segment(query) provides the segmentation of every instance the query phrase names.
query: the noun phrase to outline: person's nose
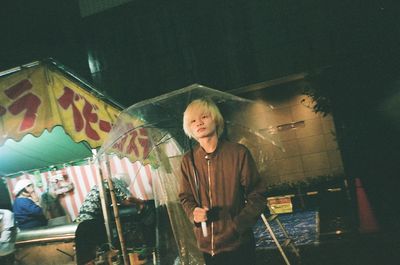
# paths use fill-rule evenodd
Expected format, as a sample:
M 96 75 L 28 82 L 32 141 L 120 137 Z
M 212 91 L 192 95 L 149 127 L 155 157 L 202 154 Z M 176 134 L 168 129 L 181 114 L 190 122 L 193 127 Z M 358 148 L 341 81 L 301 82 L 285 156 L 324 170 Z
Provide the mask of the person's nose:
M 200 118 L 196 123 L 196 127 L 202 126 L 204 124 L 202 120 Z

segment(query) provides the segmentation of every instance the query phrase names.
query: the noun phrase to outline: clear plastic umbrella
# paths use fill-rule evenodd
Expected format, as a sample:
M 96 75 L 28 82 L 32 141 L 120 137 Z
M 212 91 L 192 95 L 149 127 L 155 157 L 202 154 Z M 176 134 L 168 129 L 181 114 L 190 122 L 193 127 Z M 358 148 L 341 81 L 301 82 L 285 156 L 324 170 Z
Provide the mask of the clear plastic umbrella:
M 282 147 L 272 126 L 268 126 L 270 114 L 273 110 L 265 104 L 259 103 L 196 84 L 189 86 L 158 97 L 140 102 L 126 109 L 121 113 L 108 138 L 99 151 L 98 157 L 103 160 L 112 155 L 117 155 L 121 158 L 126 157 L 132 162 L 139 162 L 143 165 L 150 165 L 152 169 L 152 184 L 157 213 L 157 263 L 166 264 L 172 264 L 178 255 L 181 264 L 203 264 L 202 257 L 198 251 L 192 229 L 192 225 L 186 217 L 178 199 L 178 188 L 180 176 L 180 164 L 182 155 L 190 149 L 191 143 L 183 132 L 183 113 L 187 105 L 194 99 L 206 97 L 212 99 L 218 106 L 225 120 L 225 137 L 232 141 L 238 142 L 247 146 L 251 152 L 258 166 L 261 176 L 267 178 L 269 169 L 273 160 L 272 155 L 277 147 Z

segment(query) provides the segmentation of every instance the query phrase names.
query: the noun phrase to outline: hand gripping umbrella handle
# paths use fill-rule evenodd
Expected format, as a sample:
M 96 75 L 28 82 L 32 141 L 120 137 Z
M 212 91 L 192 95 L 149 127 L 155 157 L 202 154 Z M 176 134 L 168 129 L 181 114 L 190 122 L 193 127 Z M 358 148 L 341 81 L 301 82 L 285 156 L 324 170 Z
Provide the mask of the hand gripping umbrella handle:
M 203 222 L 201 222 L 202 231 L 203 235 L 203 237 L 207 237 L 208 235 L 208 233 L 206 223 L 204 220 Z

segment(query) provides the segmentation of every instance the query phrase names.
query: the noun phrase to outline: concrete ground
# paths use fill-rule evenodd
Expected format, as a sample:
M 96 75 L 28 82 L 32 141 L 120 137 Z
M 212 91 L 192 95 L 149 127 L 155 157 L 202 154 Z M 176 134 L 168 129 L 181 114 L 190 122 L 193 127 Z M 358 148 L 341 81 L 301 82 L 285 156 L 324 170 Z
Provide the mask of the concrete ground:
M 301 261 L 299 261 L 289 254 L 291 264 L 314 265 L 391 265 L 400 264 L 400 241 L 397 233 L 386 234 L 378 233 L 377 234 L 351 235 L 329 239 L 317 245 L 300 246 Z M 272 264 L 277 265 L 282 264 L 286 264 L 284 260 L 276 248 L 271 250 L 261 251 L 257 251 L 257 265 L 266 264 Z

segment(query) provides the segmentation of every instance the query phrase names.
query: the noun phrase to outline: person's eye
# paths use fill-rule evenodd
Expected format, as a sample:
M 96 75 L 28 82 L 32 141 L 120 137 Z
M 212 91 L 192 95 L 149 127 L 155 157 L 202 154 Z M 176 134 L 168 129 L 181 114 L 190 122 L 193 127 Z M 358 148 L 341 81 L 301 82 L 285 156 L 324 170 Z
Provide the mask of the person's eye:
M 190 123 L 193 123 L 191 124 L 195 123 L 195 120 L 191 120 Z

